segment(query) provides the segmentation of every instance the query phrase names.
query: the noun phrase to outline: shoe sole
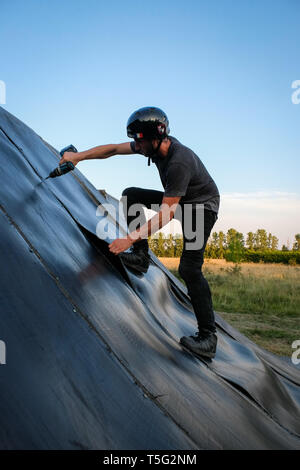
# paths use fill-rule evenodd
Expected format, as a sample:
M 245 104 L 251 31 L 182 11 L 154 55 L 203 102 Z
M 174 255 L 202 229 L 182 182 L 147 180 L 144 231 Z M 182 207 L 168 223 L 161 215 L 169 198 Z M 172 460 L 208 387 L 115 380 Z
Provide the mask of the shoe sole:
M 205 353 L 205 352 L 200 354 L 199 352 L 196 352 L 186 346 L 182 343 L 179 344 L 183 347 L 184 351 L 185 350 L 191 354 L 195 356 L 200 358 L 201 359 L 205 358 L 212 359 L 215 357 L 216 353 L 211 353 L 209 352 Z

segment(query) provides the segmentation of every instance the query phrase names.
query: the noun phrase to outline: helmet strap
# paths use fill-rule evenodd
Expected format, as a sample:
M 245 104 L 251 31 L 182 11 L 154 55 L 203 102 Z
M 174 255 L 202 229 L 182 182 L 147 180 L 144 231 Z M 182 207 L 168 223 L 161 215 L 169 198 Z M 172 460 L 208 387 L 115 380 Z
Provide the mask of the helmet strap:
M 156 149 L 155 150 L 152 143 L 152 152 L 151 156 L 148 157 L 148 166 L 150 166 L 151 159 L 154 155 L 158 153 L 159 150 L 162 143 L 162 140 L 159 140 L 159 143 Z

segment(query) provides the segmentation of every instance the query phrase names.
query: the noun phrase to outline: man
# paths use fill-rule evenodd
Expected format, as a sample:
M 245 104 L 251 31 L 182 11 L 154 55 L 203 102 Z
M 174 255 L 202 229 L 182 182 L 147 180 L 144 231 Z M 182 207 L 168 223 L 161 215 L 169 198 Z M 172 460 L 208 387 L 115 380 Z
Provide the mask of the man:
M 147 157 L 149 166 L 151 159 L 158 169 L 165 192 L 133 187 L 124 189 L 122 197 L 126 207 L 125 212 L 129 228 L 137 217 L 127 212 L 134 203 L 151 208 L 156 204 L 159 208 L 159 212 L 147 222 L 141 208 L 140 213 L 140 223 L 127 237 L 114 240 L 109 246 L 110 252 L 120 256 L 125 264 L 145 273 L 149 266 L 148 237 L 170 221 L 174 216 L 182 221 L 184 244 L 178 272 L 185 281 L 198 324 L 198 330 L 194 336 L 185 336 L 180 339 L 181 344 L 200 355 L 211 358 L 215 356 L 217 341 L 215 322 L 210 289 L 208 284 L 202 273 L 205 246 L 213 226 L 217 219 L 220 197 L 217 186 L 196 154 L 169 134 L 169 122 L 167 116 L 161 109 L 154 107 L 144 107 L 134 112 L 129 118 L 127 124 L 127 135 L 134 141 L 119 144 L 102 145 L 80 153 L 65 152 L 60 162 L 71 161 L 76 165 L 80 161 L 90 159 L 104 159 L 114 155 L 141 154 Z M 199 246 L 199 208 L 204 208 L 201 227 L 203 237 Z M 131 247 L 131 252 L 123 253 Z

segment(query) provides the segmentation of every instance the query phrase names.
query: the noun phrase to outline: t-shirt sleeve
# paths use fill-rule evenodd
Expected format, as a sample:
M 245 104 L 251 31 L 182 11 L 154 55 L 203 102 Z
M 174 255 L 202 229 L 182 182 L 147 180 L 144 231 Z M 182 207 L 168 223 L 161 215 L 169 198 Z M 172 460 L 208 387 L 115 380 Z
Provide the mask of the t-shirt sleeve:
M 135 141 L 131 141 L 130 144 L 131 149 L 134 153 L 138 154 L 141 152 L 137 152 L 135 146 Z
M 183 196 L 186 194 L 187 190 L 191 177 L 191 173 L 189 167 L 183 164 L 179 163 L 173 163 L 168 169 L 166 177 L 166 185 L 165 189 L 164 196 L 168 197 L 172 197 Z

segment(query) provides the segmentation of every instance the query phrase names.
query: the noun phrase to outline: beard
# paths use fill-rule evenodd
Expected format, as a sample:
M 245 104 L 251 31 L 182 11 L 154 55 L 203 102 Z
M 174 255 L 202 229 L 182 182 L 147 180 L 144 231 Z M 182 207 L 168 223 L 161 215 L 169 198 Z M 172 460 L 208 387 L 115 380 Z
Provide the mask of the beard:
M 158 153 L 159 147 L 160 149 L 160 144 L 157 144 L 154 149 L 154 147 L 151 141 L 147 145 L 147 146 L 145 149 L 144 155 L 149 158 L 155 158 L 159 157 Z

